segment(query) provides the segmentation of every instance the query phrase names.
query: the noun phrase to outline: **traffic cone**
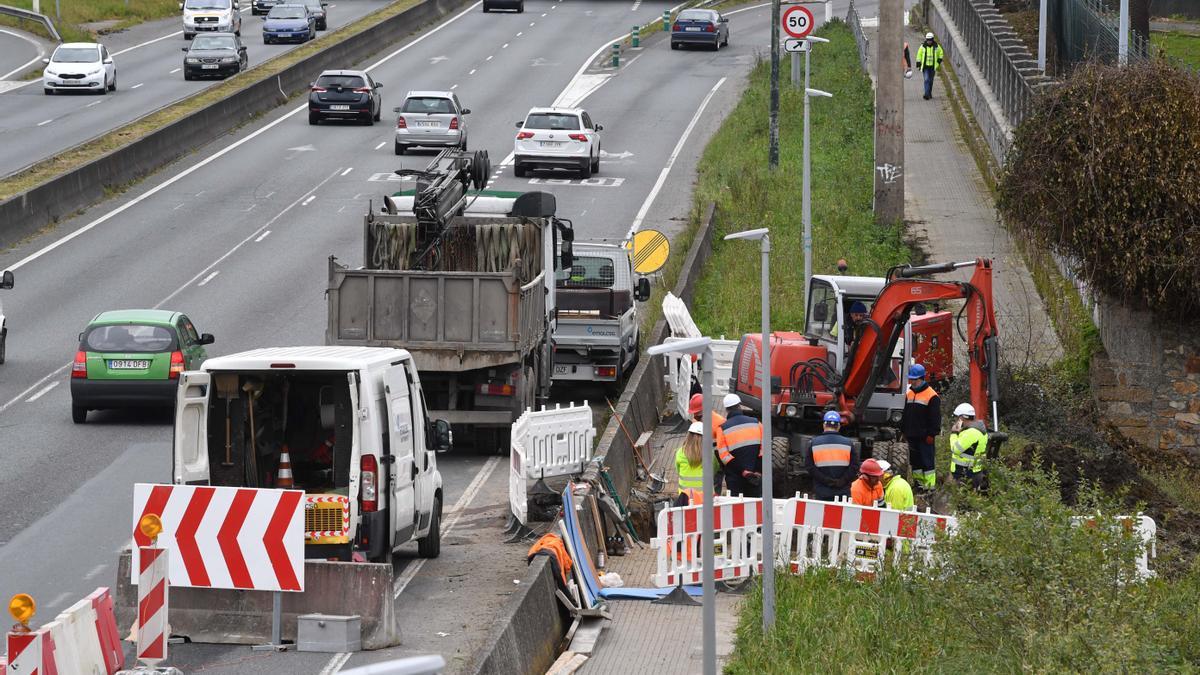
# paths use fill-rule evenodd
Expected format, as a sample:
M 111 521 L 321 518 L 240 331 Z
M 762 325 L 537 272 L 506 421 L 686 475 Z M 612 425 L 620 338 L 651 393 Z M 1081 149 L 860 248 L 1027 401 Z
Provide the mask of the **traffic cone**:
M 277 470 L 276 487 L 281 489 L 294 487 L 293 477 L 291 468 L 289 452 L 285 445 L 281 450 L 278 468 Z

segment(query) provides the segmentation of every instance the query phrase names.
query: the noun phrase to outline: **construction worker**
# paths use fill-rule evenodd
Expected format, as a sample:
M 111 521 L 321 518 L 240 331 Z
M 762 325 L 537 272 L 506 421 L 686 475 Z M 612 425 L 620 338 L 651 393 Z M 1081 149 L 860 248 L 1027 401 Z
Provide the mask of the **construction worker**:
M 871 458 L 862 462 L 859 471 L 860 475 L 851 486 L 851 501 L 856 505 L 877 507 L 883 505 L 884 491 L 881 480 L 883 472 L 877 460 Z
M 839 413 L 831 410 L 823 414 L 823 433 L 813 438 L 806 456 L 806 463 L 809 475 L 813 478 L 813 491 L 816 498 L 830 502 L 837 497 L 850 497 L 850 486 L 857 474 L 859 462 L 859 456 L 852 440 L 840 433 L 841 417 Z
M 711 412 L 714 457 L 718 463 L 713 465 L 719 469 L 714 472 L 714 479 L 713 494 L 720 494 L 723 486 L 723 472 L 718 468 L 722 465 L 716 452 L 719 447 L 722 435 L 721 426 L 725 422 L 725 418 L 714 408 Z M 702 422 L 703 394 L 698 393 L 692 395 L 689 401 L 689 413 L 693 422 Z
M 881 480 L 884 492 L 883 500 L 887 508 L 904 511 L 908 510 L 914 506 L 915 502 L 913 493 L 910 484 L 902 477 L 892 472 L 890 463 L 885 460 L 879 460 L 878 463 L 883 473 Z
M 981 421 L 976 419 L 976 411 L 970 403 L 962 403 L 956 407 L 953 414 L 955 419 L 951 428 L 950 442 L 951 452 L 951 473 L 955 479 L 964 482 L 969 480 L 976 490 L 982 490 L 985 484 L 984 461 L 986 454 L 988 438 L 986 425 Z
M 737 394 L 730 393 L 725 396 L 723 403 L 726 408 L 726 421 L 721 425 L 722 435 L 718 448 L 718 455 L 724 469 L 726 485 L 732 494 L 750 497 L 761 497 L 762 428 L 760 422 L 744 413 L 741 408 L 741 400 Z
M 849 329 L 847 335 L 847 342 L 855 342 L 860 336 L 869 313 L 865 304 L 860 301 L 854 301 L 850 306 L 848 313 L 849 323 Z M 836 338 L 838 334 L 838 328 L 836 322 L 830 331 L 831 336 Z
M 901 430 L 909 446 L 910 465 L 915 489 L 922 491 L 933 491 L 936 487 L 935 448 L 935 437 L 940 434 L 941 416 L 939 394 L 925 381 L 926 369 L 922 364 L 913 363 L 908 372 L 908 388 L 901 424 Z
M 702 441 L 703 423 L 696 421 L 691 424 L 685 437 L 683 445 L 678 449 L 675 456 L 678 478 L 678 492 L 675 505 L 680 506 L 699 503 L 703 498 Z
M 917 63 L 924 76 L 924 99 L 929 101 L 932 97 L 932 90 L 935 76 L 937 71 L 940 67 L 944 58 L 944 51 L 931 31 L 925 34 L 925 40 L 917 51 Z

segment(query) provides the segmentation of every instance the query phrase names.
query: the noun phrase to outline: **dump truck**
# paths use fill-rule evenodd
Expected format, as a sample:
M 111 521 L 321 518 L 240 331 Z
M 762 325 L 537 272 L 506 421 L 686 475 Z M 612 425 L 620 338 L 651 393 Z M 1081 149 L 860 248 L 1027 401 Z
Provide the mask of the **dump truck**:
M 526 409 L 547 401 L 553 368 L 550 339 L 553 329 L 557 271 L 570 266 L 573 229 L 570 221 L 555 217 L 555 200 L 552 194 L 537 192 L 500 195 L 470 192 L 471 185 L 481 191 L 491 171 L 486 153 L 445 150 L 423 170 L 398 170 L 399 175 L 416 179 L 416 190 L 388 195 L 379 211 L 370 206 L 363 220 L 363 265 L 354 268 L 329 258 L 327 345 L 399 347 L 411 353 L 420 371 L 430 415 L 453 424 L 457 439 L 470 439 L 478 449 L 506 451 L 511 423 Z

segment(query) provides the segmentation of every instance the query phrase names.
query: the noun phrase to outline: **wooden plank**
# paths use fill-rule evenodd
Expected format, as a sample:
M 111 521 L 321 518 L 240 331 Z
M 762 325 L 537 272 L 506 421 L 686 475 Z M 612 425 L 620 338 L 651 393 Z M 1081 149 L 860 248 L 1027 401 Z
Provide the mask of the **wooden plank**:
M 567 651 L 562 654 L 554 663 L 546 673 L 546 675 L 570 675 L 576 672 L 588 658 L 588 656 Z

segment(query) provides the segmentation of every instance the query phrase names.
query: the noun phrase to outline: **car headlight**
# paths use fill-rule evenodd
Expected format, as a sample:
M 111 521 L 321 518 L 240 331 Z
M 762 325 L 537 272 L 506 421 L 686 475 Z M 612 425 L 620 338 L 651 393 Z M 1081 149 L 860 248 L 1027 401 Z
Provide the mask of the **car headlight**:
M 52 77 L 57 77 L 57 73 L 48 68 L 44 70 L 44 75 L 46 75 Z
M 220 60 L 221 63 L 232 63 L 236 62 L 237 59 L 234 57 L 222 57 Z
M 199 64 L 200 62 L 200 58 L 188 57 L 184 60 L 188 64 Z

